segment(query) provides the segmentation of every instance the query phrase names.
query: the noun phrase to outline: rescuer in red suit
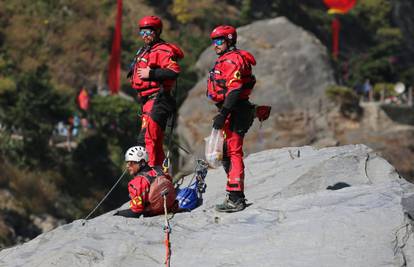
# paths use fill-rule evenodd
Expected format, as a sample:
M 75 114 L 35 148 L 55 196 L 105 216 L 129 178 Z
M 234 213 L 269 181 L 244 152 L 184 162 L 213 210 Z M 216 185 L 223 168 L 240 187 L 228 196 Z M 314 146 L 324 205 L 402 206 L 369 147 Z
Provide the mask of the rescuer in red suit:
M 165 157 L 163 146 L 164 133 L 168 119 L 176 113 L 176 105 L 175 100 L 171 95 L 171 91 L 180 72 L 180 67 L 177 61 L 185 56 L 178 46 L 166 42 L 160 38 L 163 26 L 160 18 L 156 16 L 145 16 L 139 22 L 139 33 L 145 45 L 138 50 L 130 67 L 130 70 L 127 77 L 130 78 L 131 86 L 137 91 L 139 99 L 142 105 L 142 113 L 141 130 L 138 139 L 138 145 L 145 147 L 149 157 L 148 164 L 152 167 L 162 165 Z
M 243 138 L 252 124 L 255 114 L 255 106 L 249 102 L 249 98 L 256 81 L 252 71 L 252 65 L 256 64 L 255 58 L 249 52 L 242 50 L 236 48 L 237 34 L 236 29 L 231 26 L 223 25 L 217 27 L 211 32 L 210 36 L 213 42 L 215 52 L 218 56 L 209 74 L 207 90 L 207 96 L 215 103 L 218 108 L 218 114 L 214 117 L 213 128 L 223 130 L 225 139 L 224 143 L 223 166 L 227 174 L 227 183 L 226 190 L 228 193 L 226 198 L 222 204 L 216 205 L 216 210 L 222 212 L 233 212 L 243 210 L 246 206 L 246 202 L 244 192 L 244 176 L 243 149 Z

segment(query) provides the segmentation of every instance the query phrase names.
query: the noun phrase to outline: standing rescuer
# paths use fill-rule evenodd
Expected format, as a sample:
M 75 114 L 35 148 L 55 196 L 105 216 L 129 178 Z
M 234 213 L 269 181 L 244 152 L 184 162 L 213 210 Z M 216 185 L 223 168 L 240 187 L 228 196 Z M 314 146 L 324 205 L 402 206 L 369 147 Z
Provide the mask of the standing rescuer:
M 166 42 L 160 38 L 163 26 L 160 18 L 156 16 L 145 16 L 139 22 L 139 33 L 145 45 L 138 50 L 130 67 L 130 70 L 127 76 L 130 80 L 132 88 L 137 89 L 138 97 L 142 105 L 142 113 L 141 130 L 138 139 L 138 146 L 145 146 L 148 153 L 148 164 L 151 166 L 161 166 L 165 158 L 163 147 L 164 134 L 168 118 L 176 113 L 176 105 L 175 100 L 171 95 L 171 91 L 180 72 L 180 67 L 176 61 L 184 57 L 184 54 L 178 46 Z
M 210 36 L 213 42 L 215 52 L 218 56 L 212 69 L 209 74 L 207 90 L 207 94 L 208 98 L 215 102 L 218 109 L 218 114 L 214 117 L 213 124 L 213 129 L 222 129 L 224 133 L 224 146 L 223 165 L 227 175 L 227 183 L 226 190 L 228 193 L 226 198 L 222 204 L 216 205 L 216 210 L 222 212 L 233 212 L 243 210 L 246 206 L 246 202 L 244 192 L 244 173 L 243 150 L 243 139 L 253 122 L 255 114 L 255 106 L 249 102 L 249 98 L 256 81 L 254 75 L 252 75 L 252 65 L 256 64 L 255 58 L 249 52 L 242 50 L 236 48 L 237 34 L 236 29 L 231 26 L 223 25 L 217 27 L 211 32 Z

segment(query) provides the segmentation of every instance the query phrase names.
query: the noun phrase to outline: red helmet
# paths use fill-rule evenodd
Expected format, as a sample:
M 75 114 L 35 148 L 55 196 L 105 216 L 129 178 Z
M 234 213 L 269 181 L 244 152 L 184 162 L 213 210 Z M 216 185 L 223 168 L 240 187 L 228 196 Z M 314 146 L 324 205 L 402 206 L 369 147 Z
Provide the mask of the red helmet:
M 162 26 L 162 22 L 160 18 L 156 16 L 146 16 L 142 18 L 141 18 L 138 24 L 139 26 L 139 28 L 152 28 L 156 30 L 158 30 L 156 29 L 162 30 L 163 24 Z
M 213 30 L 210 35 L 210 38 L 213 39 L 217 38 L 222 37 L 229 41 L 231 43 L 236 43 L 237 39 L 237 34 L 236 29 L 232 26 L 224 25 L 220 25 Z

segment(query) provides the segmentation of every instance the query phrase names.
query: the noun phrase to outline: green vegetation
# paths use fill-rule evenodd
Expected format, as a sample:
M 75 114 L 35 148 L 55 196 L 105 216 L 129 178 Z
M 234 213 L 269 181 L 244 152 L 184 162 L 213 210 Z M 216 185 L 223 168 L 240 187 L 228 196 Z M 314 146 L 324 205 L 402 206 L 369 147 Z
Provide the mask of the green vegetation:
M 22 136 L 22 140 L 21 144 L 13 147 L 13 149 L 6 149 L 5 151 L 12 151 L 18 155 L 13 161 L 32 167 L 50 168 L 51 154 L 48 143 L 53 131 L 55 124 L 67 116 L 66 107 L 67 100 L 52 89 L 50 84 L 46 67 L 42 66 L 36 70 L 20 75 L 16 87 L 11 86 L 6 90 L 2 90 L 0 94 L 0 101 L 1 105 L 0 112 L 0 120 L 5 128 L 6 133 L 13 134 L 18 134 Z
M 350 119 L 356 120 L 361 117 L 363 111 L 359 104 L 359 96 L 350 88 L 342 86 L 329 86 L 326 91 L 326 95 L 335 103 L 339 105 L 339 109 L 342 115 Z

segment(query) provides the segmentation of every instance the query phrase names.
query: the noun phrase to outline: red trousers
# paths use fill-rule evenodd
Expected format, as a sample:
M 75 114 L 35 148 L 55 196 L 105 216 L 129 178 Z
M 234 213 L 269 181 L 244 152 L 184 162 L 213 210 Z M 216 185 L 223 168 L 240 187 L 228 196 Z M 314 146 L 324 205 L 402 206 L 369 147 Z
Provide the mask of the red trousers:
M 224 133 L 224 146 L 223 165 L 225 170 L 227 174 L 227 182 L 226 191 L 244 191 L 244 173 L 243 150 L 243 140 L 244 136 L 230 130 L 230 124 L 228 119 L 223 127 Z
M 141 131 L 138 138 L 138 145 L 145 146 L 149 157 L 148 161 L 148 165 L 152 167 L 155 166 L 161 166 L 165 158 L 163 147 L 164 132 L 162 127 L 151 117 L 151 113 L 153 108 L 154 103 L 154 99 L 149 99 L 142 107 L 142 114 Z

